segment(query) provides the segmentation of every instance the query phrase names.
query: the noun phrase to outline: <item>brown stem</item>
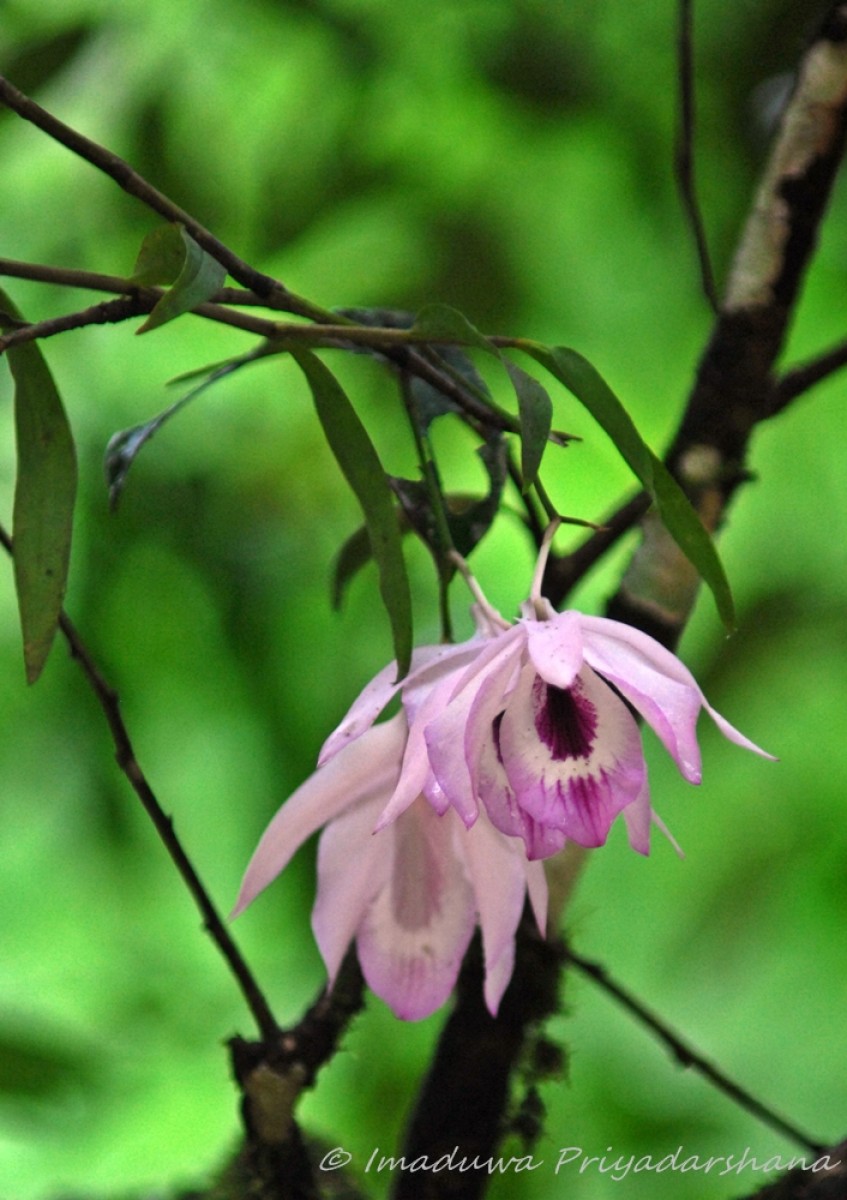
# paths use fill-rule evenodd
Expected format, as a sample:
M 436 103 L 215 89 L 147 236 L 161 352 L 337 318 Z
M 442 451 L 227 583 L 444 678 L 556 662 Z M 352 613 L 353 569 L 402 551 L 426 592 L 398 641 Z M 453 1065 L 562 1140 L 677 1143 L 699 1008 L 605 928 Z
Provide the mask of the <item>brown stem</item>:
M 409 1126 L 403 1155 L 408 1162 L 425 1155 L 429 1163 L 452 1156 L 453 1169 L 422 1173 L 400 1172 L 393 1183 L 392 1200 L 479 1200 L 493 1177 L 485 1164 L 493 1156 L 504 1133 L 504 1117 L 509 1095 L 509 1081 L 520 1061 L 531 1030 L 557 1011 L 563 949 L 557 939 L 542 940 L 529 913 L 524 914 L 514 971 L 496 1018 L 491 1016 L 483 1001 L 482 965 L 479 938 L 475 938 L 460 975 L 455 1008 L 449 1016 Z
M 847 340 L 809 361 L 793 368 L 782 375 L 774 386 L 772 393 L 770 416 L 778 415 L 793 401 L 829 376 L 847 365 Z
M 150 209 L 168 221 L 181 224 L 196 242 L 224 267 L 235 280 L 264 299 L 270 306 L 308 317 L 323 317 L 325 312 L 287 290 L 283 284 L 255 269 L 237 255 L 188 213 L 155 188 L 120 157 L 62 122 L 23 93 L 4 77 L 0 75 L 0 101 L 55 140 L 112 178 L 123 190 L 139 199 Z
M 621 1006 L 659 1038 L 677 1061 L 684 1067 L 693 1069 L 754 1117 L 815 1155 L 822 1153 L 823 1145 L 775 1112 L 713 1065 L 671 1029 L 666 1023 L 626 989 L 611 978 L 606 970 L 601 964 L 588 960 L 567 947 L 565 951 L 566 960 L 615 1000 Z
M 805 1159 L 780 1180 L 738 1200 L 843 1200 L 847 1191 L 847 1140 L 826 1148 L 813 1162 Z

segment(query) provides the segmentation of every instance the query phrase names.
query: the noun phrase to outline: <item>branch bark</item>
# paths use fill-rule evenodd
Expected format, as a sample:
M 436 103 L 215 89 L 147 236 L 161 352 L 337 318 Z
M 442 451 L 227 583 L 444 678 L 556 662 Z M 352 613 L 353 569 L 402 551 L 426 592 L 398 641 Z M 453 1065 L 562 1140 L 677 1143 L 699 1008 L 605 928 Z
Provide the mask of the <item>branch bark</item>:
M 818 232 L 843 155 L 847 122 L 847 4 L 832 5 L 801 62 L 794 91 L 787 105 L 763 179 L 739 243 L 723 304 L 704 354 L 679 428 L 665 460 L 692 500 L 707 528 L 715 531 L 736 488 L 749 477 L 744 463 L 753 428 L 773 414 L 778 387 L 773 374 L 804 277 L 816 247 Z M 643 629 L 671 647 L 676 643 L 693 606 L 699 582 L 695 573 L 652 513 L 643 522 L 643 540 L 607 613 Z

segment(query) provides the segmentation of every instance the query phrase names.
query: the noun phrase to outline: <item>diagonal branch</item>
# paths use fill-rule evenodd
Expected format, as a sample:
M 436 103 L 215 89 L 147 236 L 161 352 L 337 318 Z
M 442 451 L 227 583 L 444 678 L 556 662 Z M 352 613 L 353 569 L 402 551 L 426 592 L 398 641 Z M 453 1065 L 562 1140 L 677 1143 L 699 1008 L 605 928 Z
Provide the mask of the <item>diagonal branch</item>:
M 264 1040 L 271 1044 L 277 1040 L 280 1030 L 264 996 L 175 832 L 172 819 L 164 812 L 137 759 L 121 712 L 118 694 L 106 680 L 70 619 L 63 611 L 58 623 L 73 657 L 78 663 L 101 708 L 112 736 L 118 765 L 138 797 L 202 915 L 204 927 L 217 947 L 237 982 Z M 0 525 L 0 544 L 13 558 L 13 542 L 5 529 Z
M 783 374 L 775 384 L 772 392 L 770 416 L 777 416 L 797 398 L 832 374 L 847 365 L 847 341 L 843 341 L 817 357 L 795 367 Z
M 291 292 L 278 281 L 250 266 L 187 212 L 177 205 L 140 175 L 122 158 L 65 124 L 23 93 L 4 77 L 0 75 L 0 102 L 45 132 L 53 139 L 109 176 L 126 192 L 142 201 L 147 207 L 168 221 L 181 224 L 198 244 L 228 271 L 235 280 L 264 299 L 268 305 L 311 318 L 324 319 L 325 312 Z
M 610 996 L 635 1018 L 653 1032 L 664 1044 L 673 1057 L 684 1067 L 691 1067 L 727 1096 L 757 1119 L 816 1155 L 822 1153 L 823 1145 L 776 1113 L 707 1060 L 630 992 L 611 978 L 603 965 L 586 959 L 567 946 L 565 952 L 566 960 Z
M 142 289 L 133 288 L 131 295 L 99 303 L 82 310 L 37 322 L 19 325 L 0 337 L 0 355 L 11 347 L 46 338 L 76 329 L 97 325 L 119 323 L 152 310 L 163 294 L 161 289 L 146 288 Z M 239 312 L 215 303 L 205 302 L 190 310 L 191 313 L 270 340 L 282 339 L 286 332 L 278 323 Z M 302 331 L 312 331 L 316 342 L 327 341 L 320 335 L 323 327 L 290 325 L 289 336 L 309 336 Z

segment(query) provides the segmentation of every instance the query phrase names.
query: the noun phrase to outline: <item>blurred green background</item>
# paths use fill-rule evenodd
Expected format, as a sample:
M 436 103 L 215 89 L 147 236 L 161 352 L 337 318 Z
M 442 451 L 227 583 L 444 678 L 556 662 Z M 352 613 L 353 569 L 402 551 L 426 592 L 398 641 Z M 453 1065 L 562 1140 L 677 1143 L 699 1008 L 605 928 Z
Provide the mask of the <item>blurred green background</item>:
M 66 121 L 115 150 L 249 260 L 323 306 L 455 304 L 482 328 L 575 346 L 603 371 L 657 450 L 671 435 L 710 325 L 670 170 L 675 114 L 674 5 L 502 0 L 241 0 L 8 0 L 0 5 L 2 71 Z M 354 581 L 341 614 L 329 609 L 331 559 L 359 516 L 330 459 L 296 370 L 272 359 L 205 394 L 143 452 L 116 515 L 108 514 L 101 462 L 108 436 L 159 411 L 170 377 L 249 347 L 244 336 L 189 317 L 138 340 L 132 324 L 73 332 L 43 345 L 79 438 L 81 494 L 67 607 L 120 693 L 139 757 L 211 892 L 226 912 L 257 837 L 280 802 L 310 770 L 322 739 L 391 649 L 370 568 Z M 840 1035 L 845 996 L 844 670 L 847 647 L 844 380 L 835 377 L 755 436 L 751 464 L 759 479 L 739 494 L 720 542 L 741 611 L 740 631 L 728 642 L 705 595 L 681 647 L 715 706 L 782 760 L 771 766 L 732 747 L 703 721 L 705 783 L 693 791 L 650 741 L 654 803 L 687 852 L 682 862 L 660 837 L 648 861 L 631 854 L 620 829 L 593 858 L 568 916 L 575 940 L 740 1082 L 824 1141 L 844 1134 L 847 1112 Z M 25 688 L 10 567 L 0 564 L 0 1195 L 18 1200 L 132 1193 L 203 1181 L 236 1140 L 238 1121 L 223 1039 L 253 1033 L 248 1015 L 158 842 L 117 770 L 100 713 L 61 643 L 36 688 Z M 553 1033 L 570 1047 L 569 1080 L 546 1086 L 547 1132 L 534 1151 L 544 1168 L 497 1183 L 496 1196 L 604 1198 L 612 1184 L 594 1168 L 552 1174 L 560 1147 L 582 1147 L 586 1155 L 755 1155 L 760 1161 L 796 1150 L 672 1062 L 648 1034 L 582 980 L 572 979 Z M 717 270 L 723 276 L 766 149 L 768 114 L 822 5 L 773 0 L 735 5 L 705 0 L 697 10 L 700 191 Z M 153 217 L 99 174 L 10 113 L 0 112 L 0 255 L 126 275 Z M 374 1000 L 302 1108 L 308 1127 L 364 1166 L 374 1148 L 393 1150 L 441 1019 L 405 1027 Z M 235 929 L 282 1022 L 295 1021 L 324 979 L 307 923 L 314 883 L 307 850 Z M 547 460 L 547 486 L 564 512 L 598 519 L 630 484 L 615 452 L 578 407 L 558 393 L 556 423 L 587 440 Z M 843 337 L 847 197 L 837 190 L 785 360 L 794 362 Z M 393 473 L 414 475 L 414 454 L 388 384 L 370 361 L 332 356 Z M 527 590 L 532 558 L 513 518 L 504 515 L 472 563 L 491 600 L 511 615 Z M 637 1174 L 617 1186 L 625 1197 L 725 1198 L 753 1191 L 765 1177 Z M 450 487 L 482 489 L 483 476 L 465 433 L 443 421 L 434 430 Z M 8 279 L 5 284 L 30 319 L 91 304 L 92 295 Z M 419 641 L 438 637 L 435 591 L 425 552 L 411 549 Z M 13 465 L 10 384 L 1 371 L 0 516 L 10 524 Z M 600 612 L 627 555 L 623 546 L 581 587 L 578 602 Z

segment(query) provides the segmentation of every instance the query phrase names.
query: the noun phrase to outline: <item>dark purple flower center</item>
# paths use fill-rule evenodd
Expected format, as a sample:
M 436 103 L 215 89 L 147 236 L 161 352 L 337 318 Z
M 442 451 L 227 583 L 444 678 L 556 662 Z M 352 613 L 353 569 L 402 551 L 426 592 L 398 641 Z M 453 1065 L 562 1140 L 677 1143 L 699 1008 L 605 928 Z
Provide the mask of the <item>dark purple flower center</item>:
M 540 738 L 548 748 L 553 759 L 559 761 L 574 758 L 588 759 L 591 753 L 597 730 L 597 714 L 595 706 L 588 700 L 577 682 L 573 688 L 563 689 L 547 684 L 540 676 L 535 679 L 533 687 L 535 706 L 535 726 Z
M 498 762 L 503 765 L 503 757 L 501 749 L 500 734 L 500 729 L 505 712 L 500 712 L 494 719 L 492 726 L 493 739 Z

